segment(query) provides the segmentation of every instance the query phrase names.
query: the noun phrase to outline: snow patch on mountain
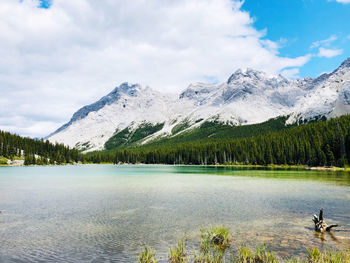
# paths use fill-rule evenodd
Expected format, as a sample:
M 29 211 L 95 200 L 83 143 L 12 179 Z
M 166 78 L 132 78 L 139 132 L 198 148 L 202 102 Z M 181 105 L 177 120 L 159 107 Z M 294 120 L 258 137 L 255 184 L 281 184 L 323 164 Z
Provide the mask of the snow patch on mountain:
M 350 82 L 350 58 L 343 62 L 341 66 L 330 74 L 324 74 L 308 83 L 307 84 L 312 87 L 300 100 L 297 107 L 291 111 L 293 112 L 287 122 L 288 124 L 303 121 L 313 120 L 319 116 L 325 116 L 326 118 L 330 118 L 350 113 L 348 106 L 350 101 L 349 97 L 350 89 L 349 80 Z
M 135 130 L 143 124 L 164 124 L 162 129 L 144 138 L 138 143 L 146 143 L 156 138 L 164 136 L 177 136 L 173 132 L 174 128 L 180 125 L 186 126 L 181 132 L 200 126 L 205 121 L 217 121 L 232 125 L 242 125 L 260 123 L 279 116 L 290 116 L 286 123 L 304 122 L 323 116 L 329 118 L 350 113 L 350 59 L 346 59 L 340 67 L 331 73 L 326 73 L 315 79 L 309 78 L 294 80 L 290 80 L 280 75 L 271 75 L 251 69 L 238 70 L 230 76 L 227 82 L 215 85 L 211 84 L 198 83 L 192 84 L 177 96 L 172 94 L 166 94 L 155 91 L 150 88 L 143 88 L 139 85 L 124 83 L 95 103 L 82 108 L 75 113 L 69 122 L 48 137 L 51 142 L 58 142 L 87 151 L 102 150 L 106 142 L 115 134 L 127 128 L 131 131 Z

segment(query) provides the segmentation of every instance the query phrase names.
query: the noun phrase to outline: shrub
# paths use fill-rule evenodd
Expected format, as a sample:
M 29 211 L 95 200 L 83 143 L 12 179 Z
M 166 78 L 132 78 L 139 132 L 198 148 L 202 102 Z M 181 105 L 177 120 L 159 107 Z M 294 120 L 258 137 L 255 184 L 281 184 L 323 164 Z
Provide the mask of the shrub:
M 8 160 L 5 158 L 0 156 L 0 165 L 7 165 L 8 164 Z

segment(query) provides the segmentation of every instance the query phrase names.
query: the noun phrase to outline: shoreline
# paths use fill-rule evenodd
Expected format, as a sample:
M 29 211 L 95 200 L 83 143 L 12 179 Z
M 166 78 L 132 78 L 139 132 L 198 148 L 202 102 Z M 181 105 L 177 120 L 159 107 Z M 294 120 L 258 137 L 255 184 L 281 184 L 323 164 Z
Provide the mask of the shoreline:
M 158 165 L 181 166 L 207 167 L 238 168 L 268 169 L 293 170 L 319 171 L 342 172 L 350 172 L 350 167 L 338 167 L 334 166 L 330 167 L 323 166 L 311 167 L 304 165 L 266 165 L 268 166 L 261 165 L 253 165 L 233 164 L 225 165 L 227 164 L 208 165 L 204 165 L 182 164 L 174 164 L 176 165 L 159 163 L 160 164 L 130 163 L 117 163 L 119 164 L 111 163 L 74 163 L 50 165 L 24 165 L 24 163 L 16 163 L 14 164 L 0 164 L 0 167 L 24 167 L 47 166 L 54 166 L 77 165 L 115 165 L 119 166 L 130 165 Z

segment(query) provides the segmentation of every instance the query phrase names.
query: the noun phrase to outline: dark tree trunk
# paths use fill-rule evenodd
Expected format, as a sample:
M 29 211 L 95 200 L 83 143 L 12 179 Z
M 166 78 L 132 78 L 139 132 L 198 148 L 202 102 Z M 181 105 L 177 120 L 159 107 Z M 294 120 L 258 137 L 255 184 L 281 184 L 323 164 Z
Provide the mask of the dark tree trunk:
M 327 225 L 324 220 L 323 215 L 323 209 L 321 209 L 319 215 L 320 216 L 314 215 L 313 221 L 315 225 L 315 231 L 323 233 L 327 231 L 328 233 L 333 227 L 337 227 L 338 226 L 337 224 Z

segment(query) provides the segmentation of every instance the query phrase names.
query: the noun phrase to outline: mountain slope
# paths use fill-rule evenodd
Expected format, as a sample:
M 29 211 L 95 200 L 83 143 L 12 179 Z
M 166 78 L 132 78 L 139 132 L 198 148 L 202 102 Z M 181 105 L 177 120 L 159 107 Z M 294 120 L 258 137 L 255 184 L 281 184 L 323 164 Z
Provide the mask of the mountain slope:
M 331 73 L 322 75 L 315 79 L 307 79 L 305 83 L 310 87 L 311 91 L 301 98 L 298 104 L 298 108 L 295 109 L 287 122 L 290 123 L 302 121 L 306 121 L 316 119 L 322 116 L 326 116 L 328 119 L 350 113 L 350 58 L 349 58 L 342 63 L 340 67 Z
M 171 147 L 191 142 L 200 143 L 217 142 L 228 139 L 244 138 L 280 131 L 292 127 L 292 125 L 286 125 L 285 123 L 288 117 L 284 116 L 267 120 L 269 121 L 256 124 L 234 126 L 214 121 L 215 122 L 205 122 L 198 127 L 191 128 L 175 136 L 167 136 L 155 139 L 141 146 L 136 144 L 137 148 L 152 148 L 160 146 Z M 106 147 L 106 150 L 121 148 L 135 148 L 135 144 L 131 143 L 131 144 L 128 143 L 121 146 L 116 146 L 112 148 Z M 109 144 L 110 139 L 105 145 Z
M 221 139 L 214 141 L 192 141 L 179 144 L 165 145 L 156 145 L 102 152 L 90 153 L 83 155 L 87 161 L 98 163 L 102 162 L 121 163 L 176 164 L 193 164 L 197 165 L 218 164 L 237 164 L 266 165 L 274 164 L 281 165 L 331 166 L 336 166 L 343 167 L 350 162 L 350 115 L 346 115 L 326 121 L 309 123 L 291 127 L 281 130 L 247 138 Z M 235 127 L 242 128 L 246 126 Z
M 86 151 L 109 149 L 126 145 L 145 144 L 166 137 L 182 136 L 191 130 L 201 127 L 206 123 L 215 123 L 219 125 L 236 126 L 261 123 L 279 116 L 289 116 L 285 124 L 301 123 L 322 118 L 330 118 L 350 113 L 350 59 L 346 59 L 340 67 L 331 73 L 322 75 L 314 80 L 310 78 L 294 80 L 287 79 L 280 75 L 271 75 L 250 69 L 243 71 L 238 69 L 224 84 L 212 85 L 200 83 L 192 84 L 177 96 L 158 92 L 148 88 L 143 88 L 139 85 L 131 85 L 124 83 L 96 103 L 84 107 L 75 113 L 70 121 L 48 137 L 51 142 L 59 142 Z

